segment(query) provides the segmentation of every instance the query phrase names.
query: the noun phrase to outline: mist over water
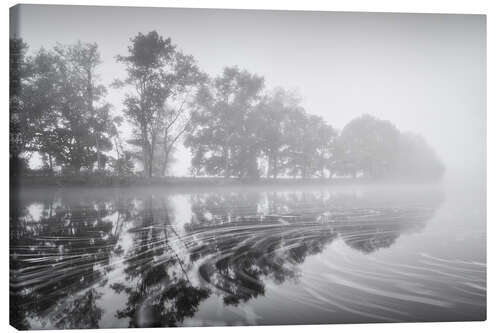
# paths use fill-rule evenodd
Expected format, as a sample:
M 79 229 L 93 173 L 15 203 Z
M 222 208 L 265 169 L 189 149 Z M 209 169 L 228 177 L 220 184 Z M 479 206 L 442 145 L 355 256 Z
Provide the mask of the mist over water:
M 10 323 L 18 329 L 51 329 L 239 325 L 444 321 L 486 320 L 486 16 L 377 13 L 354 13 L 21 5 L 11 10 L 10 178 Z
M 486 308 L 486 266 L 484 198 L 438 186 L 379 186 L 352 186 L 256 187 L 201 190 L 183 189 L 173 190 L 137 189 L 132 191 L 79 189 L 20 191 L 11 223 L 11 321 L 32 328 L 134 327 L 171 326 L 281 324 L 466 320 L 484 320 Z

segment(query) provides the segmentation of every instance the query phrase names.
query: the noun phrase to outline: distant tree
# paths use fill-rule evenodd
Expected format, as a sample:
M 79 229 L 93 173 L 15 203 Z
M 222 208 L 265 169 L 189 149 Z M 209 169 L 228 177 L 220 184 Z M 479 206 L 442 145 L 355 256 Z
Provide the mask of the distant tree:
M 300 176 L 305 179 L 311 166 L 311 160 L 307 158 L 306 153 L 313 153 L 305 147 L 309 144 L 305 140 L 307 137 L 307 115 L 304 109 L 301 108 L 290 113 L 285 126 L 285 135 L 287 146 L 285 150 L 286 158 L 286 164 L 285 164 L 289 174 L 294 177 Z
M 433 149 L 429 145 L 421 135 L 410 133 L 403 133 L 399 141 L 399 148 L 396 157 L 394 178 L 401 178 L 419 180 L 435 180 L 440 178 L 443 174 L 445 170 L 444 166 Z
M 129 87 L 133 89 L 126 94 L 124 102 L 125 108 L 125 116 L 134 127 L 134 138 L 129 142 L 141 146 L 144 172 L 150 178 L 153 174 L 157 145 L 161 145 L 164 157 L 161 170 L 165 172 L 169 156 L 175 143 L 185 131 L 186 125 L 177 126 L 181 121 L 186 123 L 186 117 L 182 117 L 186 112 L 185 103 L 181 101 L 178 108 L 166 106 L 167 99 L 178 97 L 190 92 L 192 88 L 204 80 L 204 76 L 198 68 L 192 56 L 186 55 L 179 51 L 169 38 L 165 39 L 154 30 L 146 34 L 140 33 L 131 39 L 131 44 L 128 48 L 128 56 L 117 56 L 117 61 L 126 65 L 127 75 L 126 80 L 118 80 L 114 82 L 115 87 Z
M 396 154 L 398 150 L 400 133 L 392 123 L 378 119 L 370 115 L 365 115 L 356 118 L 347 124 L 342 131 L 340 139 L 340 143 L 342 146 L 342 167 L 339 171 L 350 173 L 354 178 L 360 171 L 365 177 L 376 178 L 381 178 L 390 175 L 393 170 Z
M 336 151 L 335 147 L 338 134 L 337 130 L 320 118 L 314 118 L 313 127 L 314 131 L 313 132 L 315 138 L 316 144 L 316 155 L 314 159 L 314 169 L 321 178 L 325 178 L 325 171 L 329 169 L 329 165 L 331 162 L 336 160 Z
M 285 125 L 291 112 L 299 107 L 299 98 L 282 88 L 277 88 L 270 94 L 265 96 L 259 104 L 256 110 L 256 116 L 259 122 L 256 135 L 258 136 L 263 156 L 267 162 L 267 178 L 271 177 L 275 178 L 283 171 L 285 160 L 284 150 L 287 144 L 285 136 Z
M 304 109 L 298 108 L 289 113 L 285 127 L 285 134 L 286 148 L 283 150 L 286 157 L 286 165 L 289 175 L 296 177 L 308 178 L 319 173 L 320 176 L 324 176 L 324 172 L 327 164 L 328 156 L 331 145 L 336 132 L 330 125 L 326 124 L 321 117 L 307 114 Z
M 241 178 L 254 178 L 259 177 L 257 160 L 260 150 L 259 139 L 256 135 L 256 127 L 260 125 L 255 113 L 258 104 L 260 100 L 264 82 L 264 78 L 235 67 L 226 67 L 222 75 L 216 78 L 199 90 L 194 103 L 195 107 L 191 119 L 189 133 L 185 141 L 186 146 L 190 148 L 193 154 L 191 167 L 199 173 L 229 177 L 234 176 Z
M 328 169 L 330 179 L 334 176 L 356 175 L 357 172 L 353 162 L 349 159 L 345 148 L 341 141 L 341 137 L 337 135 L 333 140 L 330 147 L 330 152 L 328 157 L 327 164 L 326 168 Z

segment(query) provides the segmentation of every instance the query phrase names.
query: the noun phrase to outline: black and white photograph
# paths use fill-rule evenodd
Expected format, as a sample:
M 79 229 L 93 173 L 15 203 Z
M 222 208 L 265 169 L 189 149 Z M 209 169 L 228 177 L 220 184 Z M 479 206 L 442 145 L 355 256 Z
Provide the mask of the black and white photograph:
M 289 10 L 132 7 L 20 4 L 10 8 L 9 55 L 9 324 L 18 330 L 340 324 L 485 321 L 487 312 L 486 255 L 487 186 L 486 175 L 486 14 L 358 12 Z

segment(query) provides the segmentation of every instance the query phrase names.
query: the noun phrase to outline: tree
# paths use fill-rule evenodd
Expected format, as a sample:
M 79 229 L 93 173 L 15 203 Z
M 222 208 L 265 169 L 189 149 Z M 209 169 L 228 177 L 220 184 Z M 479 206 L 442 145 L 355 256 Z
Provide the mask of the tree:
M 115 132 L 113 136 L 114 140 L 114 144 L 116 156 L 115 158 L 111 158 L 111 167 L 113 171 L 116 175 L 123 176 L 133 175 L 134 168 L 133 153 L 129 151 L 124 149 L 122 141 L 120 136 L 116 127 L 121 125 L 123 120 L 120 116 L 114 117 L 114 123 L 118 126 L 114 126 Z
M 97 158 L 97 168 L 101 171 L 104 167 L 106 158 L 101 152 L 101 150 L 110 150 L 111 148 L 109 133 L 114 125 L 110 118 L 109 113 L 110 105 L 106 103 L 102 104 L 102 100 L 106 92 L 105 86 L 97 83 L 96 67 L 101 63 L 100 54 L 99 55 L 97 44 L 83 44 L 80 42 L 64 49 L 59 48 L 60 53 L 77 66 L 78 76 L 74 79 L 79 81 L 83 85 L 79 88 L 84 92 L 84 98 L 87 105 L 87 111 L 90 116 L 89 122 L 91 131 L 95 141 L 95 147 Z M 100 106 L 95 104 L 101 102 Z
M 285 127 L 285 135 L 286 147 L 284 151 L 286 158 L 286 168 L 291 176 L 295 177 L 299 175 L 303 178 L 308 178 L 318 173 L 323 177 L 326 166 L 330 148 L 334 137 L 336 134 L 335 130 L 329 125 L 325 123 L 321 117 L 313 115 L 308 115 L 303 108 L 298 108 L 289 113 Z
M 399 142 L 399 148 L 397 152 L 395 164 L 395 173 L 393 176 L 396 178 L 401 178 L 417 180 L 434 180 L 442 177 L 445 169 L 443 164 L 440 160 L 435 152 L 422 136 L 414 133 L 402 133 Z
M 34 116 L 26 111 L 23 100 L 23 87 L 28 79 L 30 74 L 30 70 L 29 59 L 25 59 L 28 46 L 22 39 L 16 38 L 11 38 L 9 42 L 10 57 L 9 58 L 10 79 L 9 94 L 9 105 L 10 113 L 9 124 L 10 128 L 9 133 L 9 151 L 10 171 L 11 175 L 15 175 L 18 171 L 27 167 L 27 162 L 22 155 L 30 149 L 29 147 L 33 140 L 35 120 L 31 118 Z
M 69 167 L 74 171 L 78 173 L 83 166 L 91 170 L 96 162 L 99 169 L 103 168 L 104 157 L 101 151 L 108 151 L 112 149 L 112 145 L 109 133 L 113 123 L 110 116 L 110 105 L 102 100 L 106 92 L 104 87 L 96 82 L 96 67 L 100 62 L 100 58 L 96 44 L 86 44 L 79 42 L 73 45 L 64 46 L 59 45 L 53 49 L 56 61 L 56 68 L 59 81 L 57 103 L 59 118 L 56 125 L 55 132 L 59 149 L 55 153 L 56 160 L 65 167 Z
M 96 44 L 86 44 L 79 42 L 73 45 L 59 45 L 51 50 L 40 49 L 35 55 L 29 58 L 30 70 L 29 76 L 24 80 L 21 91 L 22 109 L 24 132 L 29 134 L 29 139 L 25 139 L 22 150 L 39 152 L 50 170 L 57 164 L 77 172 L 84 166 L 91 170 L 97 161 L 99 169 L 104 167 L 101 162 L 105 160 L 105 155 L 101 152 L 108 151 L 112 148 L 110 137 L 112 130 L 113 124 L 110 118 L 110 105 L 102 100 L 106 92 L 104 86 L 98 84 L 95 72 L 100 60 Z
M 296 96 L 282 88 L 277 88 L 270 94 L 265 96 L 259 104 L 256 112 L 259 123 L 256 133 L 260 141 L 261 150 L 264 157 L 267 161 L 267 178 L 271 177 L 276 178 L 283 171 L 285 159 L 284 149 L 286 145 L 285 130 L 285 125 L 290 113 L 294 110 L 299 107 L 299 103 L 300 99 Z
M 117 56 L 117 61 L 126 65 L 127 79 L 115 81 L 114 86 L 122 88 L 127 86 L 133 89 L 126 94 L 124 102 L 125 107 L 124 114 L 134 127 L 134 137 L 131 142 L 141 147 L 144 172 L 150 178 L 153 174 L 157 145 L 161 144 L 164 157 L 162 168 L 164 173 L 169 156 L 174 144 L 185 131 L 185 125 L 177 129 L 177 134 L 172 132 L 183 118 L 186 111 L 184 102 L 181 102 L 179 108 L 170 107 L 166 105 L 168 99 L 178 97 L 189 92 L 204 79 L 204 75 L 200 72 L 192 56 L 186 55 L 179 51 L 169 38 L 165 39 L 154 30 L 145 35 L 140 33 L 131 40 L 127 56 Z
M 60 79 L 57 67 L 57 57 L 54 52 L 48 51 L 42 48 L 33 56 L 29 58 L 30 71 L 29 76 L 22 86 L 23 119 L 25 133 L 29 133 L 30 139 L 30 145 L 26 147 L 29 152 L 37 152 L 41 154 L 48 170 L 52 171 L 56 152 L 59 148 L 59 144 L 56 130 L 59 117 L 58 110 L 60 83 Z
M 354 178 L 360 171 L 365 177 L 376 178 L 381 178 L 390 175 L 393 170 L 396 154 L 399 144 L 400 133 L 393 124 L 388 121 L 381 120 L 369 115 L 364 115 L 354 119 L 346 125 L 342 131 L 340 139 L 342 161 L 342 167 L 339 171 L 351 174 Z
M 259 124 L 255 113 L 264 84 L 264 78 L 235 67 L 226 67 L 222 75 L 214 79 L 198 91 L 194 102 L 195 108 L 192 114 L 189 132 L 184 144 L 190 148 L 193 155 L 192 166 L 196 173 L 228 177 L 235 176 L 241 178 L 255 178 L 259 177 L 257 158 L 260 152 L 259 139 L 256 135 L 256 128 Z
M 327 124 L 322 118 L 316 119 L 315 123 L 312 127 L 316 129 L 313 134 L 316 139 L 316 149 L 315 166 L 315 170 L 321 178 L 325 178 L 325 170 L 330 170 L 329 163 L 336 160 L 336 144 L 338 133 L 331 125 Z M 330 172 L 330 176 L 332 175 L 331 170 Z

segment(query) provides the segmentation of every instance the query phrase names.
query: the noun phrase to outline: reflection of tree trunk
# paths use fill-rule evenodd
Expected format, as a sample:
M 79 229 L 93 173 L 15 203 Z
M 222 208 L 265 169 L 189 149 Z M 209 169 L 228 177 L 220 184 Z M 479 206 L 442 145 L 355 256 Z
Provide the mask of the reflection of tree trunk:
M 124 220 L 125 220 L 119 212 L 118 211 L 117 218 L 115 224 L 115 229 L 113 233 L 114 239 L 117 240 L 118 240 L 118 236 L 120 235 L 123 228 Z
M 164 236 L 166 247 L 169 248 L 176 258 L 177 259 L 176 261 L 179 265 L 186 279 L 189 283 L 191 283 L 188 275 L 187 272 L 184 267 L 182 261 L 178 255 L 170 245 L 168 241 L 167 225 L 165 222 L 164 227 Z M 171 229 L 180 241 L 181 240 L 180 236 L 176 233 L 173 227 L 171 225 Z

